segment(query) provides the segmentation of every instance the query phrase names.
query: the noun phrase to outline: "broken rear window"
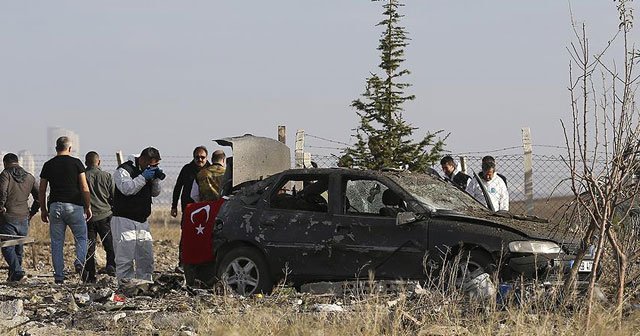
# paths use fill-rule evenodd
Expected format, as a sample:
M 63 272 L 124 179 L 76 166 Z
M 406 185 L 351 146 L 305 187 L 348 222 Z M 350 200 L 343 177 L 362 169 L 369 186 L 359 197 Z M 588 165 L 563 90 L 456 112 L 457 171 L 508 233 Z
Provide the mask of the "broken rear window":
M 271 208 L 305 211 L 324 212 L 328 212 L 328 175 L 290 175 L 284 177 L 273 191 L 270 197 L 270 204 Z

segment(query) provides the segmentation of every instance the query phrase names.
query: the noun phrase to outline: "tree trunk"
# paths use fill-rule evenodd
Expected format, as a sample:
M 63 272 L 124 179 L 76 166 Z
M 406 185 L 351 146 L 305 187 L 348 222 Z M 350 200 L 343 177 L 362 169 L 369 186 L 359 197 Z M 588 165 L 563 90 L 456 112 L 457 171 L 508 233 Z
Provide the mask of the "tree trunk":
M 622 318 L 624 298 L 624 293 L 628 258 L 622 249 L 617 240 L 615 233 L 609 229 L 607 231 L 607 236 L 614 251 L 616 255 L 616 259 L 618 262 L 618 284 L 616 302 L 616 307 L 615 314 L 617 318 L 618 329 L 621 329 L 622 325 Z

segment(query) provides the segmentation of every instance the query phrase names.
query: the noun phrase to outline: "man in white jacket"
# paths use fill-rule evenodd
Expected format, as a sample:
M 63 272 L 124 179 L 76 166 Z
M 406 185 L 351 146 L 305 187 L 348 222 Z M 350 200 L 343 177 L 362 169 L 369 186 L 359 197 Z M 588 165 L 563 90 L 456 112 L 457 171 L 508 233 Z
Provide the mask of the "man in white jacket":
M 114 175 L 114 181 L 115 189 L 113 205 L 113 216 L 111 222 L 111 229 L 113 238 L 116 267 L 116 276 L 118 280 L 135 278 L 144 280 L 153 281 L 152 276 L 154 268 L 154 258 L 152 246 L 152 237 L 147 219 L 151 213 L 152 197 L 158 196 L 161 191 L 161 181 L 165 176 L 157 166 L 161 158 L 158 150 L 152 147 L 143 149 L 139 157 L 121 164 Z
M 480 185 L 481 182 L 488 194 L 490 203 L 493 207 L 494 211 L 498 211 L 502 210 L 507 211 L 509 210 L 509 194 L 506 186 L 502 178 L 499 177 L 495 172 L 495 162 L 484 162 L 482 165 L 482 173 L 479 180 L 474 178 L 467 186 L 466 191 L 481 203 L 486 204 L 486 200 Z

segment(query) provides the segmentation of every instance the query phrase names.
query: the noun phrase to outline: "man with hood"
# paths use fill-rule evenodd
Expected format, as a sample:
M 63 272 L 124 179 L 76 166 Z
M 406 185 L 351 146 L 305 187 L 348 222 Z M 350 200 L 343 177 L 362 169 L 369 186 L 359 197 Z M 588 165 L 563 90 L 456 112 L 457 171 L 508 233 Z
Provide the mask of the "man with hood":
M 39 208 L 38 195 L 38 188 L 34 176 L 19 166 L 19 161 L 17 155 L 12 153 L 8 153 L 3 158 L 4 169 L 0 174 L 0 233 L 3 234 L 21 236 L 28 236 L 29 220 L 37 213 Z M 23 249 L 22 243 L 14 246 L 2 247 L 2 254 L 9 267 L 7 282 L 20 281 L 24 276 L 24 271 L 22 267 Z M 31 208 L 28 207 L 28 198 L 30 193 L 34 199 Z

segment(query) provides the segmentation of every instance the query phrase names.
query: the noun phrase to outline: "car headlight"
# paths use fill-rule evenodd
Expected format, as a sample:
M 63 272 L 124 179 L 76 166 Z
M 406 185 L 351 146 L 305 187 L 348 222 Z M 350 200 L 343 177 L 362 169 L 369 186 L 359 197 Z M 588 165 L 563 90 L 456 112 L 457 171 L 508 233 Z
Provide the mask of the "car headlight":
M 559 245 L 553 242 L 543 241 L 514 241 L 509 243 L 508 247 L 510 252 L 519 253 L 547 254 L 561 253 L 561 249 Z

